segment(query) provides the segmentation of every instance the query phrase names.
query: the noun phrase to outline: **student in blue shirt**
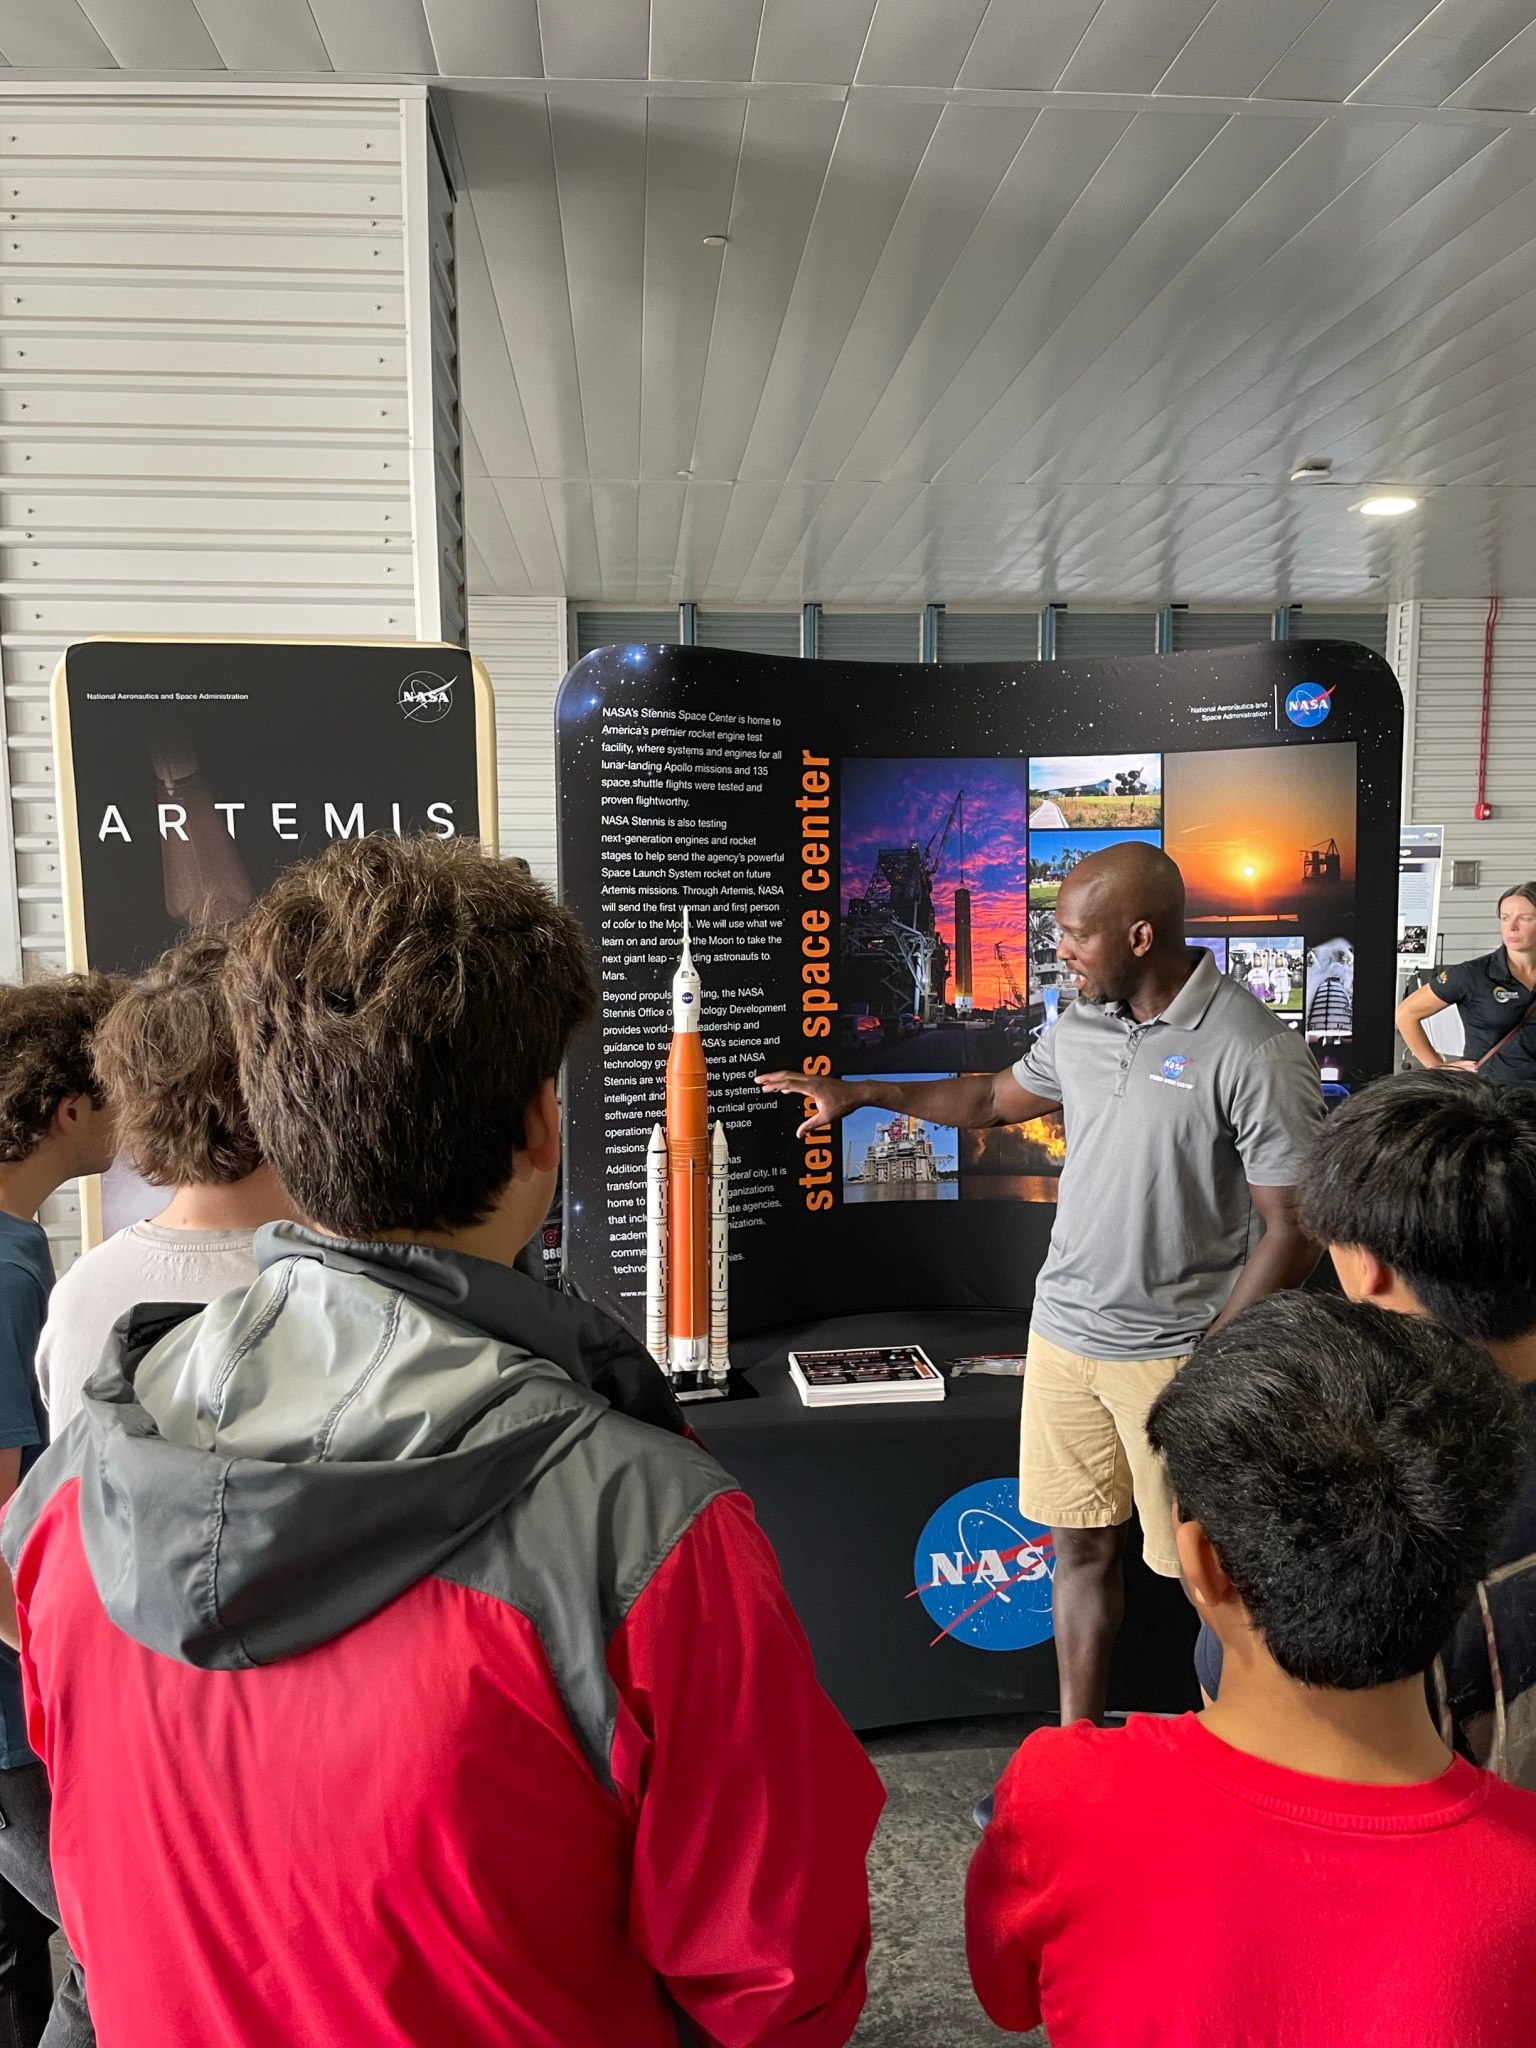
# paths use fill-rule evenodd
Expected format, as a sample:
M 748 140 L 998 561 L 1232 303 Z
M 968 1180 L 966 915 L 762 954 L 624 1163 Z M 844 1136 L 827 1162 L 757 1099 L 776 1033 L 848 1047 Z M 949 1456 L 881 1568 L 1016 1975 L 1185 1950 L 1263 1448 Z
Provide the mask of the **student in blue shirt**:
M 104 1171 L 112 1156 L 112 1114 L 102 1101 L 90 1055 L 94 1031 L 125 986 L 113 976 L 72 975 L 22 987 L 0 986 L 0 1510 L 47 1443 L 47 1423 L 32 1364 L 54 1278 L 47 1237 L 35 1217 L 44 1200 L 76 1176 Z M 27 1743 L 18 1656 L 0 1646 L 0 2041 L 36 2048 L 47 2028 L 50 2048 L 82 2048 L 94 2038 L 74 1957 L 55 2006 L 48 1941 L 59 1918 L 47 1856 L 48 1788 L 44 1768 Z

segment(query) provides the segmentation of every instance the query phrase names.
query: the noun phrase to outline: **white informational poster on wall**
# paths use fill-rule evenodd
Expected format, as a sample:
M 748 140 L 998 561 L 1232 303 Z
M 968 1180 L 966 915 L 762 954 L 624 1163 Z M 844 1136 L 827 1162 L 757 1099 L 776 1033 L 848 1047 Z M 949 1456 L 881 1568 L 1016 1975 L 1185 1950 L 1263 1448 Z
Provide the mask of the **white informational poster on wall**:
M 1397 947 L 1400 970 L 1433 965 L 1437 938 L 1443 851 L 1444 827 L 1403 825 L 1400 829 Z

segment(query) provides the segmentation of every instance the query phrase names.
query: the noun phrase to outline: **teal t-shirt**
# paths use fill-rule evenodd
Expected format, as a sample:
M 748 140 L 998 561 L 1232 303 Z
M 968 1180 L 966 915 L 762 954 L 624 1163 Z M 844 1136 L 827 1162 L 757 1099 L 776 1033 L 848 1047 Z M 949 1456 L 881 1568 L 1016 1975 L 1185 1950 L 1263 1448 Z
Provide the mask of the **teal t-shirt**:
M 33 1365 L 54 1276 L 46 1235 L 39 1224 L 0 1212 L 0 1449 L 21 1448 L 21 1473 L 25 1475 L 48 1441 L 47 1420 Z M 37 1761 L 26 1739 L 19 1658 L 8 1646 L 0 1643 L 0 1769 L 10 1769 Z

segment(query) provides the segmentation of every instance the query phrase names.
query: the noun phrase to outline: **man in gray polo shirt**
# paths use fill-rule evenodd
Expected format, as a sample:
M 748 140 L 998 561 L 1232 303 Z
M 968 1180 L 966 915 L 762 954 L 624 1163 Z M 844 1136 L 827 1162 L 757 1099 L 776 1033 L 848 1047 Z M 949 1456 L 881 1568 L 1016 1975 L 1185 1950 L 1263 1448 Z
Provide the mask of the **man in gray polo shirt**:
M 1292 1190 L 1324 1110 L 1319 1075 L 1302 1039 L 1218 968 L 1209 950 L 1185 946 L 1183 878 L 1160 850 L 1134 840 L 1084 859 L 1063 883 L 1056 908 L 1060 955 L 1079 997 L 1010 1071 L 925 1083 L 811 1081 L 790 1072 L 761 1077 L 764 1087 L 808 1098 L 807 1130 L 864 1105 L 897 1110 L 937 1123 L 975 1128 L 1020 1123 L 1062 1108 L 1068 1146 L 1050 1248 L 1036 1285 L 1023 1404 L 1020 1504 L 1024 1515 L 1051 1526 L 1056 1551 L 1053 1602 L 1063 1721 L 1104 1716 L 1111 1649 L 1123 1615 L 1122 1555 L 1133 1503 L 1140 1510 L 1145 1563 L 1163 1576 L 1177 1577 L 1168 1488 L 1143 1428 L 1152 1401 L 1205 1333 L 1263 1295 L 1304 1282 L 1320 1253 L 1295 1222 Z

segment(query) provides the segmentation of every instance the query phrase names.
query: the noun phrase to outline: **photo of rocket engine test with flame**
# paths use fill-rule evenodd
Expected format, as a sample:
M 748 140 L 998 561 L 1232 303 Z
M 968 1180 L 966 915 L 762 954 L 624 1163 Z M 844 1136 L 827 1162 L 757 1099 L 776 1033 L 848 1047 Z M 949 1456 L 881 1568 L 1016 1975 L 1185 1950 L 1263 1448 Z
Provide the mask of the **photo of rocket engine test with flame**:
M 687 911 L 684 907 L 682 956 L 673 981 L 673 1030 L 666 1068 L 665 1123 L 654 1126 L 647 1153 L 646 1346 L 682 1400 L 724 1396 L 728 1385 L 728 1269 L 729 1149 L 722 1123 L 709 1127 L 707 1071 L 702 1035 L 702 983 L 691 957 Z

